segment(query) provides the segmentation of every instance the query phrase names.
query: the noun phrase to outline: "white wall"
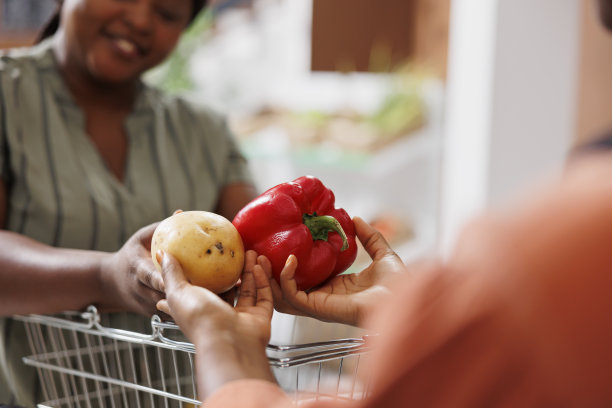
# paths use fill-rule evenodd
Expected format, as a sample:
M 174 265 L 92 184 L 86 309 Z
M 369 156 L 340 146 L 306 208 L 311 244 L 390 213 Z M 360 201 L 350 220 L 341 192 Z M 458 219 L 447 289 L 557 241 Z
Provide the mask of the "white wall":
M 442 251 L 447 252 L 461 227 L 469 218 L 486 206 L 500 202 L 545 173 L 561 170 L 574 132 L 580 19 L 580 0 L 452 0 L 451 11 L 448 81 L 441 216 Z

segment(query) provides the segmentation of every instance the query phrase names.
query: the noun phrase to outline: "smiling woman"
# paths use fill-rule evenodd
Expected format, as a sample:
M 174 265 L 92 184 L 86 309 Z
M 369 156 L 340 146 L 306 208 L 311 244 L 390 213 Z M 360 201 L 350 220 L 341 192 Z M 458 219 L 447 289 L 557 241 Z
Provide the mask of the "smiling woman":
M 208 109 L 150 87 L 140 79 L 143 72 L 163 61 L 173 50 L 181 34 L 205 4 L 204 0 L 63 0 L 38 45 L 25 49 L 4 51 L 0 64 L 0 226 L 0 264 L 0 315 L 7 317 L 0 320 L 0 402 L 34 406 L 38 396 L 33 372 L 27 372 L 20 358 L 25 354 L 23 326 L 7 316 L 28 313 L 52 313 L 96 304 L 101 310 L 134 312 L 150 316 L 164 295 L 162 280 L 150 257 L 151 236 L 157 222 L 169 216 L 175 209 L 212 211 L 230 219 L 256 195 L 248 167 L 222 117 Z M 133 330 L 145 321 L 131 316 L 126 320 Z
M 182 32 L 190 20 L 193 6 L 191 0 L 171 1 L 166 0 L 129 2 L 114 1 L 106 2 L 78 1 L 66 0 L 61 8 L 60 21 L 62 21 L 57 33 L 61 40 L 56 42 L 55 48 L 59 63 L 65 71 L 66 77 L 76 81 L 81 81 L 76 77 L 85 75 L 108 85 L 133 86 L 143 72 L 155 66 L 166 58 L 174 48 Z

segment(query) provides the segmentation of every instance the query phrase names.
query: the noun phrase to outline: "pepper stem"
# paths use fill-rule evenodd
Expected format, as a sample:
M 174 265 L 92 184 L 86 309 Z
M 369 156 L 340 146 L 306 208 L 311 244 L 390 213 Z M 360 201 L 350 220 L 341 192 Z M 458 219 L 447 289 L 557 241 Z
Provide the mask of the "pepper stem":
M 315 211 L 313 214 L 303 214 L 303 222 L 309 229 L 314 240 L 322 240 L 327 241 L 329 231 L 335 231 L 340 235 L 343 241 L 341 252 L 347 249 L 349 245 L 346 235 L 339 221 L 332 216 L 326 215 L 318 216 Z

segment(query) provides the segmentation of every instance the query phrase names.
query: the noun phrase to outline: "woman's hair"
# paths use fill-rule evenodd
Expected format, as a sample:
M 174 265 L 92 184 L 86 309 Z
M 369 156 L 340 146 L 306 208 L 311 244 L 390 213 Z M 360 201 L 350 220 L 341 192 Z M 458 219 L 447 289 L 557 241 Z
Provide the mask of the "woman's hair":
M 48 21 L 47 21 L 38 35 L 35 43 L 39 43 L 55 34 L 59 27 L 61 12 L 61 0 L 58 4 L 54 13 Z
M 58 0 L 58 4 L 56 9 L 54 13 L 51 17 L 47 22 L 37 37 L 36 44 L 54 35 L 58 29 L 60 24 L 61 12 L 61 7 L 63 0 Z M 207 5 L 208 0 L 192 0 L 192 13 L 190 17 L 189 23 L 191 23 L 202 9 Z

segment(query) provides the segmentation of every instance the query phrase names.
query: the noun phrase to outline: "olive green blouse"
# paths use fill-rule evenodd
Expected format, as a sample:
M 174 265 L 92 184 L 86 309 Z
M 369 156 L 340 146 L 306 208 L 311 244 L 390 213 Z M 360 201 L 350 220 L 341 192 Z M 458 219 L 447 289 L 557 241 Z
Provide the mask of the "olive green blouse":
M 57 68 L 50 39 L 32 48 L 6 51 L 0 58 L 0 175 L 8 188 L 6 228 L 53 246 L 108 251 L 115 251 L 139 228 L 167 217 L 176 209 L 214 211 L 221 187 L 237 182 L 251 182 L 246 162 L 224 120 L 209 109 L 189 103 L 181 97 L 170 96 L 143 83 L 133 111 L 126 120 L 125 127 L 128 139 L 128 149 L 124 180 L 118 180 L 109 169 L 86 133 L 83 113 L 70 94 Z M 24 396 L 31 388 L 24 383 L 21 358 L 26 342 L 17 322 L 5 318 L 0 325 L 3 334 L 0 348 L 0 403 L 10 402 L 11 397 L 4 388 L 7 384 L 19 397 L 16 401 L 26 405 L 32 401 Z

